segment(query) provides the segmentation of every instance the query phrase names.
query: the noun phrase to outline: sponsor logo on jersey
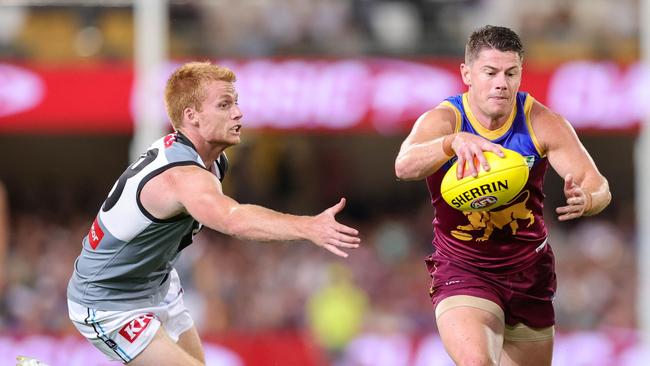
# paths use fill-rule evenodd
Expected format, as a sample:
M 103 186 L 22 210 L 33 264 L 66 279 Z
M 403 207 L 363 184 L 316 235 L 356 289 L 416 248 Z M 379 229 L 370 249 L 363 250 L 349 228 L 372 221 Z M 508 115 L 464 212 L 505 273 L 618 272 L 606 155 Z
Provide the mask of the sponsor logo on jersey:
M 505 230 L 513 236 L 518 234 L 519 229 L 525 225 L 520 221 L 527 221 L 525 227 L 531 227 L 535 221 L 535 217 L 531 209 L 526 206 L 530 197 L 530 192 L 527 190 L 522 192 L 510 202 L 515 202 L 504 208 L 498 208 L 494 210 L 472 211 L 463 212 L 469 221 L 469 225 L 460 225 L 455 228 L 458 230 L 451 230 L 450 234 L 455 238 L 464 241 L 469 241 L 473 239 L 478 242 L 487 241 L 491 236 L 495 229 L 501 230 Z M 475 238 L 471 232 L 478 231 L 479 236 Z
M 149 314 L 142 315 L 132 320 L 126 324 L 120 329 L 119 334 L 132 344 L 146 328 L 154 317 L 153 313 L 147 313 Z
M 96 217 L 89 231 L 88 236 L 89 243 L 93 250 L 95 250 L 104 236 L 104 234 L 98 222 L 99 221 Z
M 527 164 L 530 170 L 534 166 L 535 160 L 535 156 L 531 156 L 526 156 L 524 157 Z
M 170 134 L 168 134 L 164 139 L 164 144 L 165 148 L 172 146 L 172 145 L 176 140 L 176 134 L 174 133 Z

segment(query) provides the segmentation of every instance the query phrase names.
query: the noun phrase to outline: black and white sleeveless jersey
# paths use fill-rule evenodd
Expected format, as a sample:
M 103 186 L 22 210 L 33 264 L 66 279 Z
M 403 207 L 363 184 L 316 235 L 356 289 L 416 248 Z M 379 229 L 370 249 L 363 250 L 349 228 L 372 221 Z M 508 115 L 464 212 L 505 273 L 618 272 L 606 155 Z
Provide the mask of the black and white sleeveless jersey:
M 139 159 L 126 169 L 114 185 L 82 243 L 82 250 L 74 265 L 74 272 L 69 282 L 67 294 L 69 299 L 87 307 L 102 310 L 127 310 L 156 305 L 162 300 L 168 289 L 168 275 L 181 250 L 192 242 L 192 238 L 202 226 L 186 213 L 164 220 L 153 217 L 140 203 L 140 192 L 148 181 L 169 168 L 186 165 L 195 165 L 206 168 L 189 139 L 177 132 L 155 141 Z M 227 169 L 227 158 L 222 153 L 212 169 L 221 181 Z

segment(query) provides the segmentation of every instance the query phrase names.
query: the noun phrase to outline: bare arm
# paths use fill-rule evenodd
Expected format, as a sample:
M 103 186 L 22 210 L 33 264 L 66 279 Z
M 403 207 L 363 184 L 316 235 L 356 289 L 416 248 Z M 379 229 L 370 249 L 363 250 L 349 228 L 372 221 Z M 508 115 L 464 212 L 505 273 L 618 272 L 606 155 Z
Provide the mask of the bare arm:
M 561 116 L 554 113 L 539 103 L 535 101 L 531 114 L 533 128 L 540 144 L 544 150 L 552 167 L 565 180 L 564 191 L 567 205 L 555 209 L 560 221 L 564 221 L 584 216 L 594 215 L 602 211 L 611 202 L 611 195 L 607 179 L 599 171 L 591 157 L 580 141 L 572 126 Z
M 489 170 L 489 165 L 482 151 L 491 151 L 499 155 L 504 156 L 499 146 L 479 136 L 463 132 L 455 133 L 456 119 L 455 114 L 451 108 L 444 106 L 439 106 L 422 115 L 416 122 L 411 132 L 402 145 L 395 163 L 396 176 L 402 180 L 418 180 L 423 179 L 435 172 L 455 154 L 458 158 L 457 178 L 461 178 L 468 174 L 474 176 L 478 175 L 478 168 L 474 162 L 475 158 L 484 170 Z
M 141 201 L 150 212 L 160 218 L 170 217 L 184 210 L 201 223 L 213 229 L 238 238 L 259 241 L 267 241 L 278 240 L 285 241 L 305 239 L 342 257 L 348 257 L 340 248 L 357 248 L 360 241 L 357 230 L 339 223 L 335 219 L 335 215 L 345 207 L 345 199 L 315 216 L 299 216 L 282 213 L 256 205 L 242 204 L 223 194 L 220 182 L 215 176 L 197 166 L 178 166 L 170 169 L 147 183 L 141 194 Z
M 397 177 L 402 180 L 419 180 L 425 178 L 436 171 L 453 156 L 450 140 L 455 129 L 455 113 L 449 108 L 440 106 L 425 113 L 416 121 L 412 130 L 402 144 L 395 163 L 395 172 Z

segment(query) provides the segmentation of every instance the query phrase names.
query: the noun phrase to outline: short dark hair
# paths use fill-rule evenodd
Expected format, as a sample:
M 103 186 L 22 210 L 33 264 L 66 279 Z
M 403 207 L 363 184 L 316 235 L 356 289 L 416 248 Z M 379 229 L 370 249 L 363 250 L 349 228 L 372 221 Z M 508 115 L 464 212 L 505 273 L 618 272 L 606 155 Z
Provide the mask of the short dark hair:
M 504 52 L 512 51 L 517 53 L 522 61 L 523 59 L 523 46 L 520 38 L 514 31 L 506 27 L 486 25 L 471 34 L 466 45 L 465 54 L 465 63 L 469 64 L 477 58 L 480 51 L 485 48 L 490 49 L 495 49 Z

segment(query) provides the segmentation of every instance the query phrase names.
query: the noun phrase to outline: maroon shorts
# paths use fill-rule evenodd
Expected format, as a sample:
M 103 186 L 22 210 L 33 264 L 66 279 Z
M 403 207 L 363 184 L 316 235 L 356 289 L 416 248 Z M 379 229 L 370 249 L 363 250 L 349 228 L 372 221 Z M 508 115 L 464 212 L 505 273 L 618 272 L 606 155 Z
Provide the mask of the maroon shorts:
M 512 326 L 520 323 L 533 328 L 542 328 L 554 325 L 555 317 L 552 301 L 556 290 L 556 276 L 554 268 L 554 256 L 550 246 L 546 245 L 535 262 L 528 267 L 518 272 L 506 275 L 490 273 L 451 258 L 444 257 L 434 253 L 425 260 L 432 279 L 430 294 L 434 308 L 445 298 L 456 295 L 465 295 L 474 296 L 492 301 L 501 307 L 504 311 L 506 324 Z

